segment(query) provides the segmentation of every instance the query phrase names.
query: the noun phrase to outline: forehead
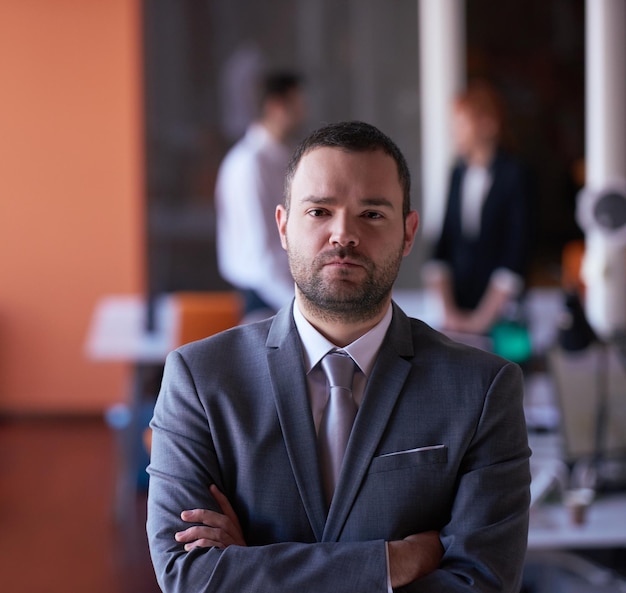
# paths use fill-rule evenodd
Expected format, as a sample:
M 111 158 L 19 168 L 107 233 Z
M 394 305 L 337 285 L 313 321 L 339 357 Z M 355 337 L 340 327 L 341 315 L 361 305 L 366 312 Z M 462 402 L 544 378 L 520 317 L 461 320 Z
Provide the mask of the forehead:
M 316 147 L 305 154 L 301 159 L 295 171 L 292 183 L 292 193 L 312 191 L 343 191 L 350 189 L 362 191 L 367 190 L 371 193 L 394 194 L 402 194 L 397 165 L 393 158 L 379 149 L 371 151 L 350 151 L 333 147 Z

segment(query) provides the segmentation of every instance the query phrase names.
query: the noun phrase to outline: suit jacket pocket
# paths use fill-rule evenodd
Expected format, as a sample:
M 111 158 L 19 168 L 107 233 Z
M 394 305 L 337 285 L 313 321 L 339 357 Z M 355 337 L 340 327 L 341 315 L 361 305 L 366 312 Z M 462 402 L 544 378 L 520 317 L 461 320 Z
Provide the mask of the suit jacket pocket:
M 436 445 L 431 447 L 422 447 L 415 449 L 384 454 L 376 457 L 372 460 L 369 473 L 373 473 L 397 470 L 422 465 L 430 464 L 447 463 L 448 449 L 446 445 Z

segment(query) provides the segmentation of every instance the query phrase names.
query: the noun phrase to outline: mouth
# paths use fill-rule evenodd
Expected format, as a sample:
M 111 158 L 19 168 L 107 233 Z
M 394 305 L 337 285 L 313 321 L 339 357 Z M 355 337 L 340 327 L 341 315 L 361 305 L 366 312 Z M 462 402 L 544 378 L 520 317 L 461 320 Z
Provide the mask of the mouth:
M 359 266 L 362 265 L 358 262 L 354 260 L 346 259 L 335 259 L 324 263 L 326 264 L 323 265 L 338 266 Z
M 351 283 L 361 279 L 364 274 L 365 268 L 362 264 L 358 263 L 354 260 L 336 260 L 336 259 L 325 263 L 323 267 L 325 271 L 325 276 L 328 281 L 345 283 L 346 282 Z
M 330 269 L 334 269 L 338 270 L 345 271 L 353 270 L 359 268 L 363 268 L 363 265 L 359 262 L 354 260 L 344 259 L 335 259 L 324 263 L 323 266 Z
M 348 274 L 359 269 L 367 269 L 368 267 L 367 260 L 358 254 L 353 253 L 349 253 L 344 249 L 329 252 L 319 257 L 319 262 L 320 268 L 324 268 L 330 270 L 334 270 L 340 273 Z

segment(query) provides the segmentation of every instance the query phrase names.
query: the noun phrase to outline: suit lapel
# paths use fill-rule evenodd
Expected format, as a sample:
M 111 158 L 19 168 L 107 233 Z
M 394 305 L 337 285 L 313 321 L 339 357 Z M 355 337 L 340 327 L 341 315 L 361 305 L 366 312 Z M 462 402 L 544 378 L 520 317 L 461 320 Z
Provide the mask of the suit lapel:
M 329 513 L 323 535 L 323 541 L 337 541 L 383 435 L 398 398 L 411 368 L 411 363 L 404 359 L 414 356 L 410 322 L 404 313 L 395 304 L 392 323 L 378 355 L 376 363 L 367 384 L 363 400 L 356 418 L 344 459 L 344 464 Z
M 305 509 L 317 541 L 321 541 L 326 515 L 326 510 L 319 472 L 316 435 L 308 398 L 301 343 L 292 319 L 291 308 L 285 308 L 276 316 L 267 339 L 268 353 L 268 362 L 278 416 L 291 466 Z

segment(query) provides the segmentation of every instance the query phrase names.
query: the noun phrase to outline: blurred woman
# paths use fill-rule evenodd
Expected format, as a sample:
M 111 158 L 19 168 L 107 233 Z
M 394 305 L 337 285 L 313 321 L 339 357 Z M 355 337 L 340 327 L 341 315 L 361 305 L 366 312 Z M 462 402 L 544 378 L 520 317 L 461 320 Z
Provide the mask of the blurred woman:
M 452 171 L 445 215 L 440 236 L 434 250 L 433 259 L 426 268 L 426 282 L 440 297 L 444 313 L 443 330 L 485 335 L 503 314 L 508 306 L 522 294 L 529 257 L 531 237 L 530 197 L 528 177 L 520 162 L 504 150 L 501 144 L 503 129 L 503 109 L 499 96 L 486 82 L 475 82 L 456 98 L 453 105 L 453 131 L 458 160 Z

